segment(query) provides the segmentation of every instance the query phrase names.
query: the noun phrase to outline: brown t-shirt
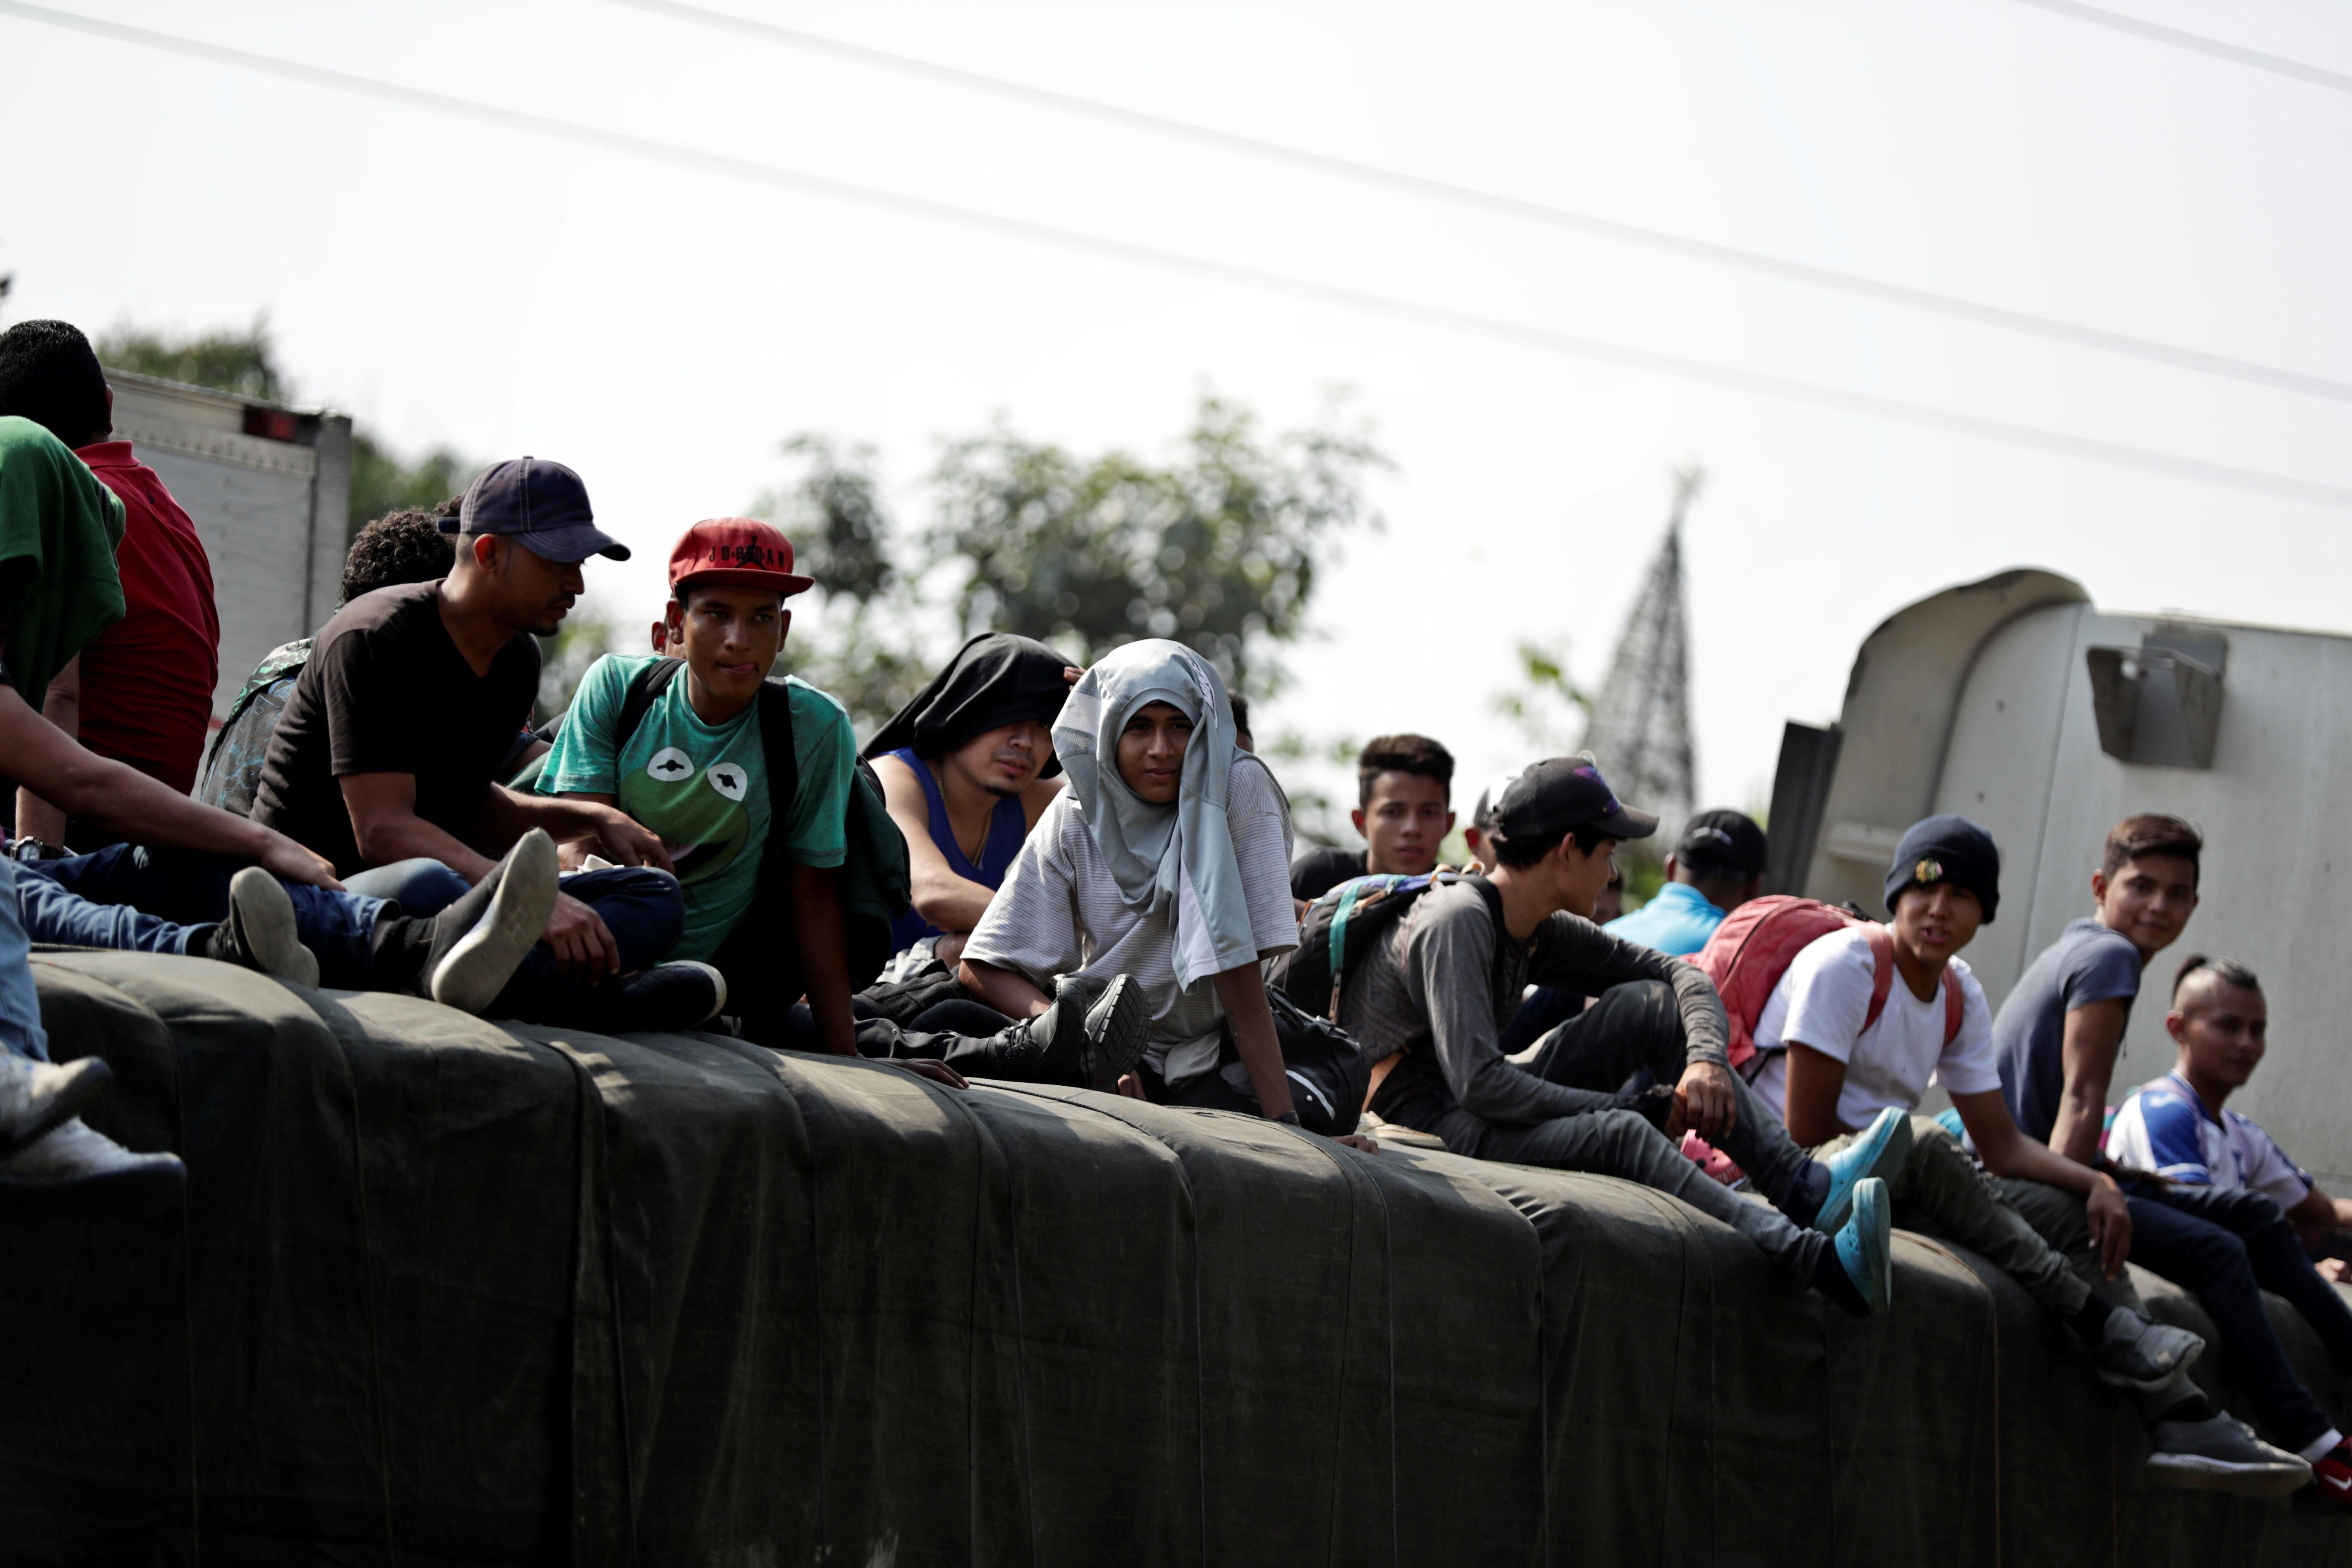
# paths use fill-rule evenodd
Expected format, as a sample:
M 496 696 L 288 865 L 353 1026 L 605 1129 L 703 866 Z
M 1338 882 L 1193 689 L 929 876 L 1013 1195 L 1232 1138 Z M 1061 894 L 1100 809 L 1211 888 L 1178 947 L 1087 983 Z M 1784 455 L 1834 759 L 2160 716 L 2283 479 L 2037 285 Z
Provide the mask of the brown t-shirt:
M 321 630 L 271 735 L 255 798 L 253 816 L 332 860 L 340 876 L 364 869 L 338 779 L 353 773 L 405 773 L 415 776 L 415 815 L 463 840 L 471 840 L 483 800 L 530 716 L 541 664 L 534 638 L 520 633 L 499 651 L 487 676 L 477 676 L 446 632 L 439 613 L 436 583 L 383 588 L 350 602 Z

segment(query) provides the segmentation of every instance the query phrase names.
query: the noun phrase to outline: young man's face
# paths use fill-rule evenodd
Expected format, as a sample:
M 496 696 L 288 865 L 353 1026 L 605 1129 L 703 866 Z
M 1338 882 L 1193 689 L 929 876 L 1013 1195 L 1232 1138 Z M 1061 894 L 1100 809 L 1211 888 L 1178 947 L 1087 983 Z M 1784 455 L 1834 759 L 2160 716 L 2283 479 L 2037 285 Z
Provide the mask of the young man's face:
M 472 540 L 476 562 L 484 568 L 495 587 L 499 621 L 518 630 L 542 637 L 552 635 L 584 588 L 582 563 L 551 562 L 510 539 L 493 535 Z
M 790 622 L 780 595 L 772 589 L 730 584 L 688 584 L 683 604 L 674 599 L 668 610 L 668 650 L 684 658 L 698 685 L 721 700 L 740 701 L 755 698 L 777 658 Z
M 2234 985 L 2208 971 L 2192 974 L 2166 1019 L 2166 1028 L 2181 1050 L 2183 1064 L 2193 1079 L 2228 1091 L 2242 1087 L 2262 1060 L 2266 1050 L 2267 1008 L 2263 993 Z
M 1590 918 L 1597 924 L 1605 924 L 1623 915 L 1623 879 L 1622 871 L 1612 871 L 1593 908 Z
M 1891 926 L 1898 942 L 1921 962 L 1936 968 L 1969 943 L 1982 921 L 1982 908 L 1975 894 L 1948 882 L 1905 889 L 1898 895 Z
M 1391 771 L 1375 775 L 1366 803 L 1350 816 L 1368 844 L 1367 868 L 1370 872 L 1423 876 L 1434 868 L 1439 848 L 1454 818 L 1448 807 L 1446 787 L 1422 774 Z
M 1139 799 L 1153 805 L 1173 805 L 1180 791 L 1183 753 L 1194 731 L 1193 721 L 1171 704 L 1154 701 L 1139 710 L 1124 726 L 1117 745 L 1117 765 L 1122 781 Z
M 1036 779 L 1051 755 L 1051 734 L 1047 726 L 1033 720 L 988 731 L 942 756 L 943 770 L 957 774 L 981 789 L 997 795 L 1017 795 Z
M 2100 923 L 2126 936 L 2146 958 L 2179 938 L 2199 900 L 2196 867 L 2183 858 L 2148 855 L 2127 862 L 2112 875 L 2095 870 L 2092 882 Z
M 1572 834 L 1565 837 L 1555 853 L 1559 862 L 1559 904 L 1566 910 L 1589 919 L 1594 915 L 1614 872 L 1613 851 L 1618 840 L 1603 837 L 1589 854 L 1580 848 Z

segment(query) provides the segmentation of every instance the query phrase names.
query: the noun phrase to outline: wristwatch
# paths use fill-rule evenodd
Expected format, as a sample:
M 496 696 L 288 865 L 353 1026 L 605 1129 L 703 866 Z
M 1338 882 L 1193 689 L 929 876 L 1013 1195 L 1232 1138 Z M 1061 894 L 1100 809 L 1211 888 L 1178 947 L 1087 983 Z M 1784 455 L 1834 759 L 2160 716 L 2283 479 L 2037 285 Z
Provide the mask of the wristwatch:
M 1281 1113 L 1273 1119 L 1278 1122 L 1295 1127 L 1303 1126 L 1299 1117 L 1295 1110 Z

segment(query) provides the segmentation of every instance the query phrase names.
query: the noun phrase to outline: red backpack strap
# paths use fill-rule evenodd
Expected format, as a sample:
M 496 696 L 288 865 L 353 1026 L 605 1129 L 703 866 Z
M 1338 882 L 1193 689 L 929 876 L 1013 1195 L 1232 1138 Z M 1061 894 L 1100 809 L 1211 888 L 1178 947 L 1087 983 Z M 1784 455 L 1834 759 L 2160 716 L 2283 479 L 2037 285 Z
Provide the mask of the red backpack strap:
M 1948 963 L 1939 980 L 1945 1001 L 1946 1030 L 1944 1044 L 1947 1049 L 1954 1043 L 1961 1030 L 1964 1018 L 1964 995 L 1957 975 Z
M 1879 1020 L 1889 994 L 1895 972 L 1892 936 L 1887 927 L 1879 922 L 1864 921 L 1863 927 L 1872 955 L 1874 969 L 1872 995 L 1861 1033 L 1866 1033 Z

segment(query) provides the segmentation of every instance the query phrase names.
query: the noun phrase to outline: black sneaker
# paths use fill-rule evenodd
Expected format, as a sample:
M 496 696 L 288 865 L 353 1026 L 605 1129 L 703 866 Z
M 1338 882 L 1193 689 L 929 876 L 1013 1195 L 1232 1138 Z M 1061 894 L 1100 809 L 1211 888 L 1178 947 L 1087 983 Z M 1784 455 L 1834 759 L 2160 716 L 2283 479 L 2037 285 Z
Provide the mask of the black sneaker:
M 1117 974 L 1106 984 L 1070 975 L 1059 977 L 1054 1002 L 1046 1012 L 1015 1026 L 1007 1035 L 1021 1034 L 1038 1049 L 1034 1073 L 1038 1081 L 1072 1084 L 1108 1092 L 1115 1089 L 1119 1078 L 1132 1069 L 1144 1049 L 1146 1020 L 1142 994 L 1127 974 Z
M 679 1031 L 697 1028 L 713 1019 L 724 1009 L 729 994 L 724 974 L 715 966 L 697 961 L 674 960 L 654 965 L 613 985 L 617 994 L 613 1028 L 614 1033 Z
M 204 956 L 251 969 L 290 983 L 315 988 L 320 982 L 317 957 L 300 942 L 291 900 L 276 877 L 256 866 L 240 869 L 230 882 L 228 917 L 214 926 L 204 945 Z
M 559 865 L 555 845 L 543 829 L 528 831 L 477 886 L 432 919 L 426 958 L 417 982 L 418 991 L 445 1005 L 477 1016 L 490 1005 L 545 931 L 559 892 Z

